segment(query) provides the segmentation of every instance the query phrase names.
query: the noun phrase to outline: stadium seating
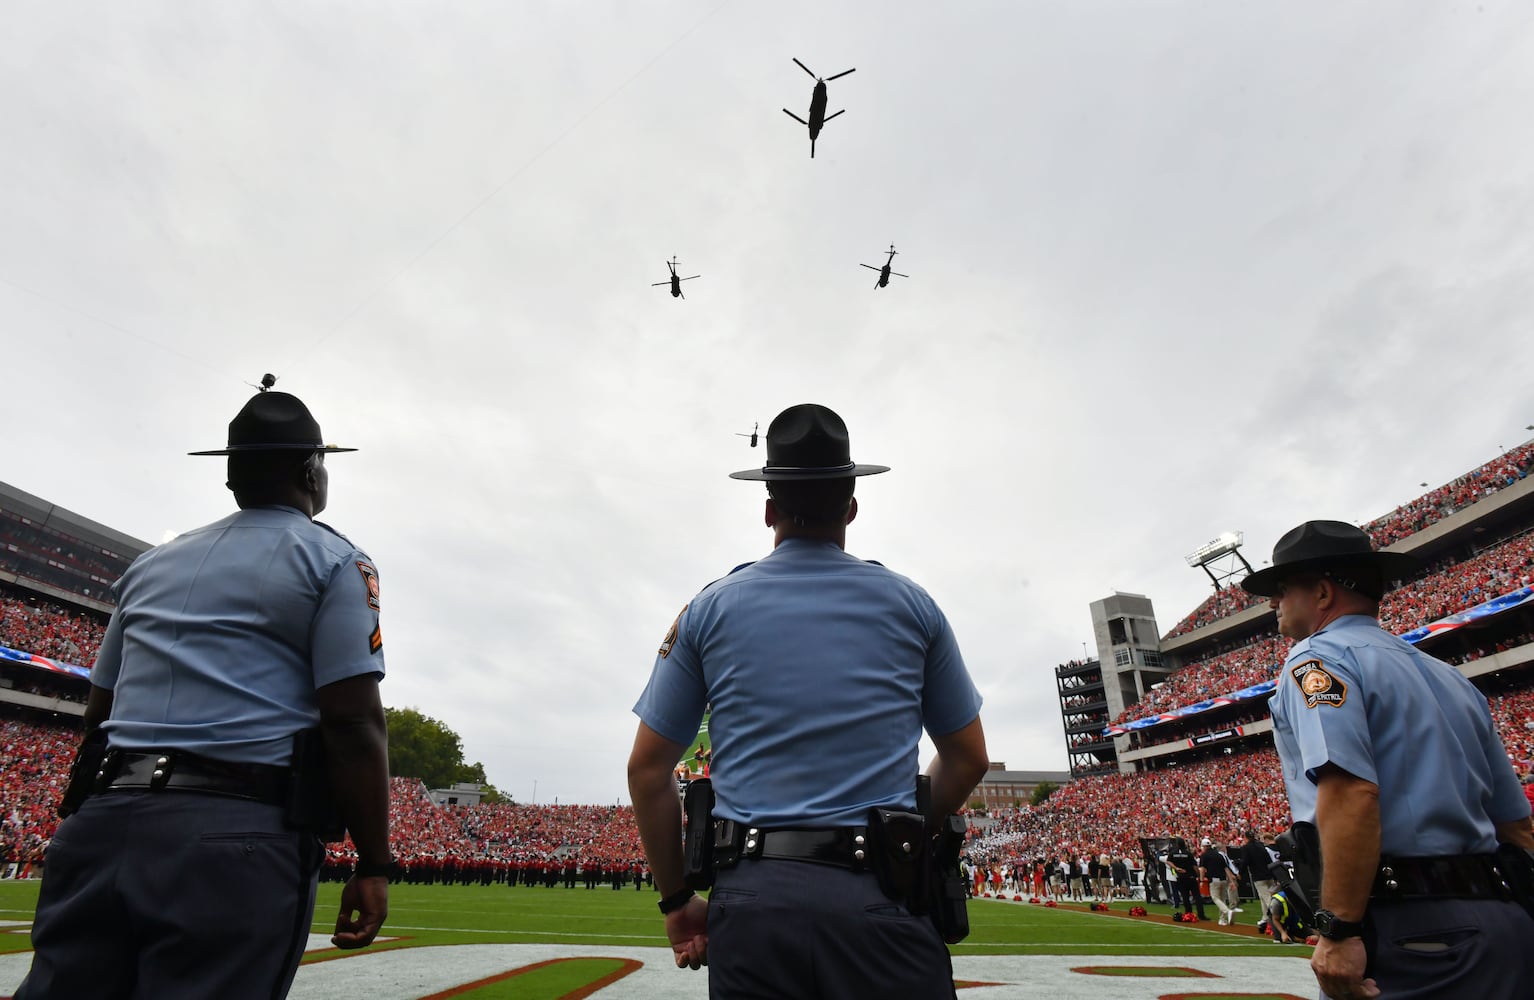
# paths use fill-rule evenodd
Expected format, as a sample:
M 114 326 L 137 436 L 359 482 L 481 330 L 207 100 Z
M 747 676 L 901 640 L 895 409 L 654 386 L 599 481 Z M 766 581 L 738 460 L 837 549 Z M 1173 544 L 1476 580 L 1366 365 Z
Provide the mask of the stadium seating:
M 38 599 L 24 599 L 9 593 L 0 593 L 0 645 L 54 659 L 85 666 L 93 664 L 106 625 L 93 617 L 58 604 Z

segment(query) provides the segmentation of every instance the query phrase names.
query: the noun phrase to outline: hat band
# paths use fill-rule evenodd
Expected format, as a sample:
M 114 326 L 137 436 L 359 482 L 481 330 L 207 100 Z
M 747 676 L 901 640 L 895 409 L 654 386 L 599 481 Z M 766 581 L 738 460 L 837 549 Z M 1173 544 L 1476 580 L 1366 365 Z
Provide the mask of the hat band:
M 821 467 L 766 466 L 761 471 L 766 474 L 775 473 L 829 472 L 852 472 L 856 467 L 856 462 L 849 462 L 844 465 Z

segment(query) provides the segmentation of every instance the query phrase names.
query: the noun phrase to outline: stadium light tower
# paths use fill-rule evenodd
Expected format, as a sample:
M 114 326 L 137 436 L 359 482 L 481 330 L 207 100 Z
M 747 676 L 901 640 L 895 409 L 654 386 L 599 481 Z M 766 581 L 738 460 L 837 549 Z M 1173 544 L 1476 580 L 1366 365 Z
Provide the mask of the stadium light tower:
M 1223 585 L 1244 570 L 1244 575 L 1249 575 L 1254 571 L 1239 550 L 1244 541 L 1244 533 L 1239 531 L 1228 531 L 1184 557 L 1189 566 L 1202 569 L 1210 578 L 1216 593 L 1220 592 Z

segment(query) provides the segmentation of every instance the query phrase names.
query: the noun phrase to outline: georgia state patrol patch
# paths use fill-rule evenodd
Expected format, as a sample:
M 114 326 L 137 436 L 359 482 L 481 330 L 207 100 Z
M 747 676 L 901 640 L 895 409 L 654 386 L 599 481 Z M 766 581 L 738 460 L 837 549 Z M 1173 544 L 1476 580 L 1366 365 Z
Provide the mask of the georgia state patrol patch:
M 368 563 L 357 560 L 356 565 L 363 577 L 366 589 L 368 607 L 376 611 L 381 609 L 379 580 L 376 570 Z
M 1291 667 L 1291 673 L 1305 698 L 1307 708 L 1313 709 L 1320 705 L 1339 707 L 1346 702 L 1348 688 L 1346 683 L 1326 669 L 1319 659 L 1309 659 Z
M 680 619 L 687 609 L 688 605 L 685 605 L 667 632 L 658 650 L 658 656 L 664 658 L 668 656 L 678 636 Z

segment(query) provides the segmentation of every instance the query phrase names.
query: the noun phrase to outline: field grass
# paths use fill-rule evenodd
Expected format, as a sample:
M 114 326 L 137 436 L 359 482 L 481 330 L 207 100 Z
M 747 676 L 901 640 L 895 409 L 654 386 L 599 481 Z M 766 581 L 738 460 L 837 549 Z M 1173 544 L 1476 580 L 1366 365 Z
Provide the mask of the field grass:
M 390 915 L 384 932 L 400 939 L 377 946 L 380 950 L 428 945 L 514 943 L 664 947 L 666 943 L 653 891 L 545 888 L 490 886 L 394 886 L 390 890 Z M 1128 918 L 1126 904 L 1116 904 L 1110 914 L 977 899 L 970 902 L 971 935 L 953 949 L 954 955 L 1078 955 L 1241 956 L 1308 955 L 1308 948 L 1281 948 L 1250 933 L 1253 920 L 1230 930 L 1208 923 L 1192 926 L 1165 923 L 1166 907 L 1151 907 L 1152 918 Z M 0 882 L 0 921 L 31 921 L 40 882 Z M 315 916 L 314 933 L 329 935 L 339 902 L 339 884 L 321 885 Z M 29 942 L 24 934 L 0 934 L 0 953 L 28 950 Z M 1248 904 L 1248 916 L 1256 912 L 1255 904 Z

